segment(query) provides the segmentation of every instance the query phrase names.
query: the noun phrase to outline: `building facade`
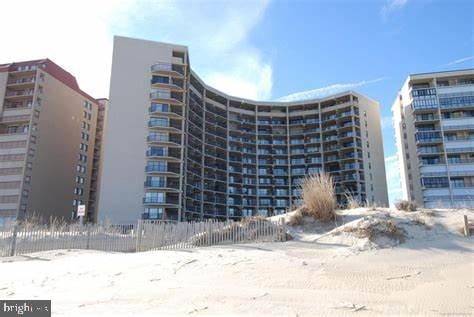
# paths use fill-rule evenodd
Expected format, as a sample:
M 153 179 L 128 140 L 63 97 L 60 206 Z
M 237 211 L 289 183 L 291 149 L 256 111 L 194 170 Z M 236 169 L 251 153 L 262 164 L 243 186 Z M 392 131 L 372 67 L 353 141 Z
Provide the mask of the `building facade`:
M 78 205 L 87 203 L 89 199 L 98 108 L 98 102 L 80 89 L 74 77 L 69 73 L 48 59 L 0 65 L 0 217 L 1 221 L 33 215 L 47 222 L 51 217 L 64 219 L 69 221 L 75 217 Z
M 474 69 L 410 75 L 404 84 L 392 107 L 400 167 L 403 198 L 414 201 L 420 206 L 428 208 L 451 208 L 474 207 Z
M 298 204 L 298 184 L 305 175 L 327 171 L 335 178 L 338 201 L 344 203 L 344 194 L 349 192 L 360 201 L 388 205 L 379 109 L 379 104 L 355 92 L 342 93 L 323 99 L 293 102 L 260 102 L 227 95 L 207 85 L 190 68 L 188 47 L 120 37 L 115 37 L 108 122 L 105 132 L 104 159 L 99 206 L 99 218 L 119 222 L 134 222 L 137 218 L 191 220 L 210 218 L 231 219 L 255 215 L 267 216 L 282 213 Z
M 98 215 L 98 209 L 99 193 L 102 169 L 103 147 L 103 132 L 106 125 L 108 106 L 108 99 L 103 98 L 101 99 L 97 99 L 98 105 L 98 109 L 95 134 L 92 169 L 90 185 L 90 189 L 88 203 L 86 210 L 87 212 L 87 220 L 94 223 L 97 221 Z

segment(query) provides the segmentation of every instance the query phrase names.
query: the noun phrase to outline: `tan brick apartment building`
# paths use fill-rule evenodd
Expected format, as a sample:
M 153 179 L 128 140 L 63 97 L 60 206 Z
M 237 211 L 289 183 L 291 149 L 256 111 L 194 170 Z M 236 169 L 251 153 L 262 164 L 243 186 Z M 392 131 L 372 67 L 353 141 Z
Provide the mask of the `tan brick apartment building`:
M 94 160 L 100 152 L 95 147 L 97 141 L 96 130 L 98 113 L 105 106 L 80 89 L 75 77 L 48 59 L 21 62 L 0 65 L 0 219 L 21 218 L 28 214 L 35 214 L 46 221 L 51 217 L 57 217 L 69 220 L 74 219 L 78 204 L 88 204 L 97 183 L 93 181 L 93 170 L 97 165 Z M 89 219 L 95 219 L 95 207 L 89 204 Z

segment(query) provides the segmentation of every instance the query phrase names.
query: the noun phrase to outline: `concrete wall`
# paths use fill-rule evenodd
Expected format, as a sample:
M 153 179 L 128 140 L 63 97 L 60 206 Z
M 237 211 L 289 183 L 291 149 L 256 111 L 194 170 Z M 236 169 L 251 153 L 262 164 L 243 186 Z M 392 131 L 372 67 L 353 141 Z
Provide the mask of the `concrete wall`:
M 150 86 L 151 74 L 150 67 L 157 62 L 171 62 L 172 50 L 174 46 L 166 44 L 120 37 L 115 37 L 112 64 L 112 71 L 109 101 L 110 107 L 103 139 L 104 152 L 102 178 L 100 187 L 99 220 L 112 219 L 114 223 L 127 223 L 134 222 L 140 217 L 143 210 L 142 200 L 144 196 L 145 166 L 146 160 L 145 155 L 147 147 L 146 142 Z
M 380 107 L 378 103 L 359 95 L 360 118 L 361 122 L 361 133 L 364 162 L 364 172 L 366 184 L 366 194 L 368 202 L 377 204 L 379 206 L 389 206 L 387 184 L 382 134 L 381 125 Z M 366 145 L 368 141 L 369 146 Z M 367 122 L 367 128 L 365 125 Z

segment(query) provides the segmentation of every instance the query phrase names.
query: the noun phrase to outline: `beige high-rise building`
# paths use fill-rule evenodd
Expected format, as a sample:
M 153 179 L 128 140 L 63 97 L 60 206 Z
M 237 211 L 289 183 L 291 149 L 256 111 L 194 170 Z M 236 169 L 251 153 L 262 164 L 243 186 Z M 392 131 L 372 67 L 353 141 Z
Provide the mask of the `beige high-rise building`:
M 94 148 L 96 137 L 96 126 L 99 102 L 81 90 L 76 81 L 75 77 L 48 59 L 21 62 L 0 65 L 0 219 L 22 218 L 33 214 L 45 221 L 49 221 L 50 217 L 62 218 L 68 221 L 76 217 L 77 205 L 88 204 L 93 166 Z M 96 217 L 92 214 L 87 214 L 92 220 Z
M 430 73 L 413 74 L 408 77 L 398 95 L 392 107 L 400 167 L 403 198 L 408 200 L 415 201 L 418 205 L 428 208 L 451 208 L 474 207 L 474 69 Z
M 104 142 L 104 155 L 98 217 L 118 223 L 135 222 L 138 218 L 187 220 L 211 218 L 232 219 L 255 215 L 269 216 L 281 213 L 298 204 L 298 184 L 305 175 L 326 171 L 335 178 L 338 202 L 344 204 L 344 193 L 349 192 L 360 201 L 388 205 L 379 108 L 378 103 L 358 93 L 351 91 L 320 99 L 289 102 L 256 101 L 228 95 L 206 85 L 190 67 L 188 48 L 183 46 L 119 37 L 115 37 L 114 44 L 109 110 Z

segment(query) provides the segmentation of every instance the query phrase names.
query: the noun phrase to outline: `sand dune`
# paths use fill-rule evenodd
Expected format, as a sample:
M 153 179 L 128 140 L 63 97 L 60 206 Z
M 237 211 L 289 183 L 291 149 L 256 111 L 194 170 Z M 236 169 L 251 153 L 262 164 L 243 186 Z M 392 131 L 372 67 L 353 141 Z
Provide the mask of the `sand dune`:
M 463 237 L 458 231 L 462 223 L 462 211 L 444 211 L 407 213 L 384 210 L 362 209 L 342 212 L 337 224 L 306 224 L 304 228 L 290 228 L 295 240 L 281 243 L 251 244 L 213 247 L 179 251 L 159 251 L 127 254 L 69 250 L 60 250 L 2 259 L 0 265 L 0 299 L 52 299 L 54 316 L 118 316 L 219 315 L 319 316 L 323 315 L 342 316 L 355 314 L 365 316 L 446 315 L 471 316 L 474 306 L 474 272 L 473 239 Z M 373 237 L 369 239 L 356 234 L 352 228 L 390 219 L 403 231 L 404 240 L 395 242 L 389 237 Z M 473 211 L 466 211 L 472 219 Z

